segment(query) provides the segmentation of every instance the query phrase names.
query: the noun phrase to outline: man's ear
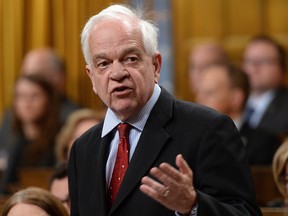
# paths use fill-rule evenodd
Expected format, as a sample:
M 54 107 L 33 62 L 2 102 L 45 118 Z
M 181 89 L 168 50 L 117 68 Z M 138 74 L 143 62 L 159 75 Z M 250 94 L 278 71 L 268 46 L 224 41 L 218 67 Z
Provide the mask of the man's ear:
M 95 93 L 96 95 L 97 93 L 97 89 L 95 84 L 94 75 L 91 69 L 90 65 L 86 65 L 85 69 L 86 67 L 86 72 L 89 77 L 91 81 L 93 90 Z
M 154 82 L 157 83 L 158 83 L 158 82 L 160 78 L 160 73 L 162 62 L 162 57 L 160 53 L 157 53 L 153 56 L 152 61 L 154 62 L 152 62 L 154 66 Z

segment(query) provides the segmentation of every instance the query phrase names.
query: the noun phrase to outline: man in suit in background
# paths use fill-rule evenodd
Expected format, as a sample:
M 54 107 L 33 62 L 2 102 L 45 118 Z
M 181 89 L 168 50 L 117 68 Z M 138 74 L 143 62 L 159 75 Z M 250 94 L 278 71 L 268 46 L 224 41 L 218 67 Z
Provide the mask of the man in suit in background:
M 91 18 L 86 24 L 82 33 L 82 47 L 87 65 L 86 70 L 91 80 L 94 92 L 101 98 L 108 108 L 104 121 L 93 127 L 75 141 L 70 154 L 68 170 L 71 207 L 71 215 L 97 215 L 102 216 L 111 215 L 139 216 L 180 215 L 242 215 L 262 215 L 257 205 L 251 177 L 242 142 L 238 132 L 230 118 L 198 105 L 174 99 L 168 92 L 157 84 L 160 78 L 161 56 L 157 48 L 157 27 L 150 22 L 143 19 L 141 14 L 135 12 L 124 6 L 112 5 Z M 130 129 L 130 133 L 122 134 L 122 127 Z
M 265 36 L 258 36 L 250 40 L 244 51 L 243 64 L 244 70 L 249 77 L 251 89 L 251 93 L 248 100 L 246 108 L 249 117 L 247 120 L 249 124 L 252 128 L 260 128 L 271 132 L 280 136 L 287 135 L 288 131 L 288 91 L 284 86 L 285 74 L 287 69 L 286 66 L 286 56 L 285 49 L 272 38 Z
M 231 117 L 239 131 L 244 145 L 246 149 L 248 159 L 250 165 L 271 165 L 274 154 L 277 149 L 282 142 L 282 140 L 270 132 L 256 128 L 251 128 L 245 121 L 244 111 L 246 102 L 250 91 L 248 76 L 243 71 L 243 70 L 233 65 L 222 63 L 215 63 L 206 67 L 202 72 L 202 77 L 198 89 L 196 97 L 196 102 L 214 109 Z
M 220 63 L 228 62 L 229 60 L 228 54 L 226 52 L 223 47 L 216 43 L 210 42 L 204 42 L 198 44 L 191 49 L 188 60 L 188 73 L 189 83 L 190 89 L 193 94 L 197 94 L 198 85 L 199 85 L 201 81 L 200 80 L 202 72 L 208 65 L 219 62 Z

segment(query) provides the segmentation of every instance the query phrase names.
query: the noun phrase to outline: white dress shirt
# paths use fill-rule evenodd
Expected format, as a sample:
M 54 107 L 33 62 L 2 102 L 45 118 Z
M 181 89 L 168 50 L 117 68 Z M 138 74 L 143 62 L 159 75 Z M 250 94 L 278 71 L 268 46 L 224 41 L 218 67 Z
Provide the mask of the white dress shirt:
M 138 112 L 136 116 L 134 116 L 125 122 L 128 123 L 132 126 L 130 130 L 129 137 L 130 150 L 129 153 L 129 162 L 133 155 L 140 137 L 151 111 L 158 99 L 161 93 L 161 89 L 158 84 L 156 84 L 153 93 L 151 97 L 143 108 Z M 106 186 L 108 187 L 110 183 L 114 166 L 116 159 L 118 147 L 119 139 L 119 134 L 115 127 L 119 124 L 122 123 L 113 112 L 111 109 L 108 109 L 105 118 L 101 137 L 105 137 L 108 133 L 113 132 L 114 136 L 112 140 L 110 145 L 110 149 L 108 159 L 106 165 Z

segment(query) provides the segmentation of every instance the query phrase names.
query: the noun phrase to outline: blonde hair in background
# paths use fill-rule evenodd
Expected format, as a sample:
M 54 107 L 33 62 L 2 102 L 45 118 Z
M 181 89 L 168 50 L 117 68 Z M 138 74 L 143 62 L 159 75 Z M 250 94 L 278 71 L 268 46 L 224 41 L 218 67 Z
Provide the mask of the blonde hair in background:
M 4 205 L 3 207 L 2 216 L 7 216 L 12 208 L 16 205 L 20 203 L 30 204 L 33 205 L 37 206 L 44 210 L 48 215 L 59 216 L 68 216 L 68 212 L 67 211 L 64 207 L 60 200 L 59 200 L 55 197 L 48 191 L 44 189 L 35 187 L 29 187 L 29 188 L 21 190 L 13 194 L 7 201 Z
M 288 139 L 286 139 L 282 145 L 278 148 L 274 155 L 272 166 L 273 177 L 279 191 L 286 200 L 288 197 L 288 196 L 285 190 L 285 186 L 283 180 L 282 182 L 281 177 L 285 172 L 285 168 L 286 164 L 288 161 Z
M 70 116 L 69 116 L 66 122 L 63 126 L 60 132 L 57 137 L 56 144 L 56 152 L 57 162 L 60 163 L 66 163 L 68 158 L 67 157 L 68 150 L 69 146 L 69 142 L 73 136 L 73 135 L 78 124 L 82 122 L 83 121 L 90 120 L 94 120 L 100 122 L 104 117 L 104 113 L 102 112 L 98 112 L 94 110 L 86 108 L 85 108 L 74 111 Z

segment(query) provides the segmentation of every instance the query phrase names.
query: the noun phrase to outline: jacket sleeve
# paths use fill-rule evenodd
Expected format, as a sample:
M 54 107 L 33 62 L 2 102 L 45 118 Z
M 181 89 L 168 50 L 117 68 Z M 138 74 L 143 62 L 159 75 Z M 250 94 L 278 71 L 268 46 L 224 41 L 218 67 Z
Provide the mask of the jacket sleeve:
M 194 183 L 198 194 L 198 215 L 210 215 L 217 216 L 230 215 L 237 216 L 252 215 L 254 216 L 262 214 L 256 202 L 256 197 L 251 174 L 247 159 L 245 154 L 245 150 L 238 131 L 230 118 L 222 115 L 216 115 L 207 126 L 202 141 L 198 150 L 198 154 L 196 162 L 196 170 L 193 170 L 195 179 Z

